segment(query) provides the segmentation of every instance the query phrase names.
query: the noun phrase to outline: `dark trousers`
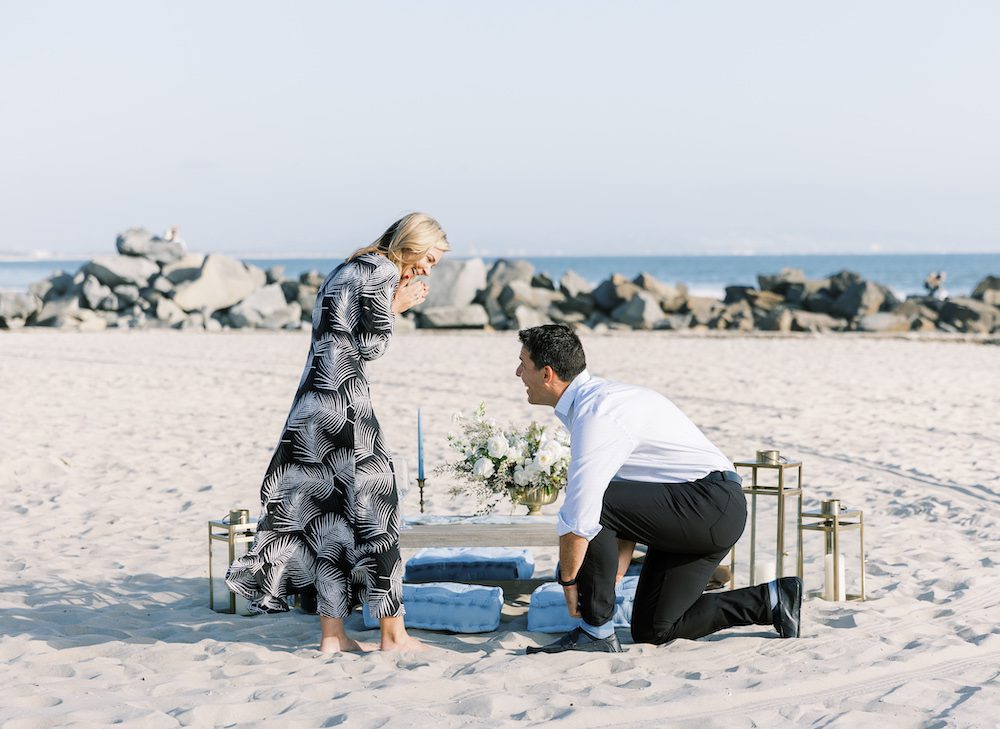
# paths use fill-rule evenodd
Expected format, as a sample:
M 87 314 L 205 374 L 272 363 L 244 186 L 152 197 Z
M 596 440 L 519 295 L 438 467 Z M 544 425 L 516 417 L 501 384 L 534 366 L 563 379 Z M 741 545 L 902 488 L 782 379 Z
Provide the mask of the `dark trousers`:
M 582 618 L 591 625 L 602 625 L 613 617 L 615 601 L 615 580 L 618 562 L 618 539 L 646 544 L 648 548 L 636 590 L 630 631 L 635 642 L 661 644 L 679 638 L 696 639 L 728 627 L 772 623 L 767 585 L 714 593 L 703 593 L 714 570 L 743 533 L 746 520 L 746 501 L 738 482 L 726 480 L 720 472 L 714 472 L 692 483 L 672 484 L 612 482 L 605 492 L 601 520 L 602 530 L 591 541 L 577 578 Z

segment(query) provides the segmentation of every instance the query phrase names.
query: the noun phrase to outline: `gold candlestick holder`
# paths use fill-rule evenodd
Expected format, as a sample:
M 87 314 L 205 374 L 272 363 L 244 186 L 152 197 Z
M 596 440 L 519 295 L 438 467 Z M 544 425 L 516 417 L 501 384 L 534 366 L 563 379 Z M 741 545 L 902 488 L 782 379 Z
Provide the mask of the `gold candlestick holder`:
M 419 501 L 420 513 L 424 513 L 424 492 L 425 478 L 418 478 L 417 480 L 419 492 Z

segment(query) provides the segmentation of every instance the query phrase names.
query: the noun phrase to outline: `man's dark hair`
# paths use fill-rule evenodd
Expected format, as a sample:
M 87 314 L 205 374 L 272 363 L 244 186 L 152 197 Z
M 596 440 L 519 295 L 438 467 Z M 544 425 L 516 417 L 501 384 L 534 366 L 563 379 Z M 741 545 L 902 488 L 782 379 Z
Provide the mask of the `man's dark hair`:
M 550 324 L 519 330 L 518 337 L 538 370 L 549 365 L 558 377 L 565 382 L 570 382 L 586 368 L 585 354 L 581 343 L 575 332 L 567 326 L 559 324 Z

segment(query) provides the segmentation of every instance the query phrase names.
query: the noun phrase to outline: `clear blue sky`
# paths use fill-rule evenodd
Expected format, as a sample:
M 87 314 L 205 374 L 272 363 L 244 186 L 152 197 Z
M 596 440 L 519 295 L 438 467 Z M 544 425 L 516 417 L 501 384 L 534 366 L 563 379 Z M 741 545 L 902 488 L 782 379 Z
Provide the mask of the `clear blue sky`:
M 438 216 L 460 254 L 640 254 L 770 252 L 1000 251 L 1000 3 L 992 1 L 670 2 L 260 2 L 0 1 L 0 251 L 47 250 L 66 254 L 108 251 L 118 230 L 140 224 L 157 231 L 176 223 L 192 248 L 240 253 L 307 253 L 336 255 L 373 239 L 391 220 L 412 209 Z

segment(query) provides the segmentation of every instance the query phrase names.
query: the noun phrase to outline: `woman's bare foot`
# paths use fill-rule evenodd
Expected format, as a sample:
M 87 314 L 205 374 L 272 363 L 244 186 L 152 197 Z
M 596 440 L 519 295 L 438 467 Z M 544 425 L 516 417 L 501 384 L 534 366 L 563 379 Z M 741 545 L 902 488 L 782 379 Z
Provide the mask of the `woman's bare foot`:
M 406 632 L 402 616 L 380 618 L 380 630 L 381 636 L 380 647 L 381 651 L 420 651 L 428 649 L 423 643 Z
M 383 635 L 380 646 L 380 650 L 385 651 L 424 651 L 429 648 L 424 643 L 408 634 L 405 633 L 400 636 L 393 636 Z
M 367 643 L 360 643 L 352 638 L 345 632 L 343 619 L 331 618 L 320 615 L 321 639 L 319 651 L 325 653 L 370 651 L 375 650 L 375 646 Z
M 372 651 L 376 650 L 376 645 L 369 643 L 365 643 L 357 641 L 347 636 L 328 636 L 322 638 L 319 648 L 319 651 L 323 653 L 348 652 L 359 652 Z

